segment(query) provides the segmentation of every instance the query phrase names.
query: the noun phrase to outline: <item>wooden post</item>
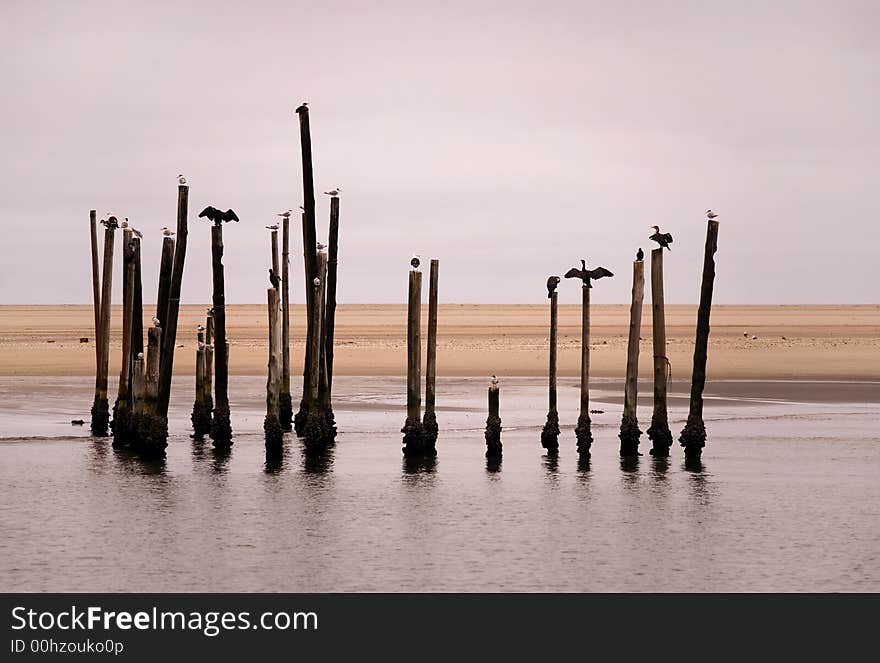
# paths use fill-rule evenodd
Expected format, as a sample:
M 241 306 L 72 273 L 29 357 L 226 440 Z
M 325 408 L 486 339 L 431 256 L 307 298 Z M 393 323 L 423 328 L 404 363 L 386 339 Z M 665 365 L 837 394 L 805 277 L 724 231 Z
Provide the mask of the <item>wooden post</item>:
M 702 394 L 705 385 L 710 316 L 715 273 L 715 264 L 714 255 L 717 250 L 717 239 L 719 224 L 717 220 L 709 219 L 705 247 L 700 303 L 698 311 L 689 412 L 687 422 L 679 438 L 687 459 L 699 460 L 706 440 L 706 431 L 702 415 L 703 411 L 703 401 Z
M 214 332 L 215 334 L 214 349 L 215 369 L 214 374 L 214 385 L 215 395 L 211 432 L 214 448 L 229 448 L 232 444 L 232 432 L 228 396 L 228 345 L 226 340 L 225 307 L 225 291 L 224 270 L 222 262 L 224 246 L 223 241 L 223 227 L 218 224 L 211 227 L 212 252 Z
M 128 445 L 131 440 L 130 393 L 131 348 L 132 314 L 134 298 L 134 261 L 132 241 L 133 234 L 131 230 L 127 229 L 123 231 L 123 313 L 121 355 L 121 366 L 118 384 L 117 398 L 113 410 L 113 420 L 111 424 L 114 437 L 113 446 L 120 447 Z
M 160 321 L 160 330 L 164 327 L 168 312 L 168 295 L 170 288 L 173 266 L 175 250 L 175 241 L 173 237 L 163 237 L 157 296 L 156 318 Z
M 283 430 L 288 431 L 292 429 L 292 401 L 290 389 L 290 348 L 289 343 L 290 325 L 289 302 L 289 280 L 290 276 L 289 263 L 289 215 L 282 218 L 282 226 L 282 313 L 282 376 L 279 419 Z
M 338 196 L 332 196 L 330 202 L 330 213 L 328 245 L 328 265 L 325 324 L 325 347 L 327 378 L 328 396 L 332 395 L 332 385 L 334 353 L 335 318 L 337 303 L 336 299 L 337 287 L 338 257 L 339 208 L 340 200 Z
M 271 238 L 270 246 L 272 267 L 273 271 L 276 275 L 281 276 L 279 261 L 278 230 L 272 230 L 270 234 Z
M 141 247 L 141 240 L 136 235 L 131 239 L 133 250 L 134 274 L 134 284 L 132 318 L 131 345 L 131 352 L 132 362 L 140 355 L 144 354 L 143 311 L 142 280 Z
M 195 398 L 191 418 L 194 438 L 200 439 L 210 432 L 211 426 L 211 420 L 210 411 L 206 402 L 205 383 L 207 372 L 207 358 L 206 333 L 204 329 L 200 327 L 197 332 L 197 341 L 195 383 Z
M 486 422 L 485 438 L 487 446 L 486 458 L 500 458 L 502 454 L 502 448 L 501 435 L 502 429 L 499 409 L 499 386 L 494 379 L 488 389 L 488 416 Z
M 97 353 L 99 358 L 96 376 L 95 397 L 91 412 L 91 432 L 97 436 L 107 436 L 109 426 L 108 379 L 109 349 L 113 262 L 113 258 L 116 221 L 114 217 L 109 217 L 105 231 L 103 261 L 101 281 L 102 286 L 101 293 L 100 335 L 96 340 L 100 347 Z
M 304 349 L 303 374 L 303 389 L 300 407 L 294 418 L 293 426 L 297 436 L 302 437 L 308 417 L 309 391 L 310 378 L 309 373 L 311 364 L 310 355 L 312 344 L 314 288 L 311 261 L 309 243 L 308 221 L 305 213 L 302 213 L 302 220 L 303 256 L 305 287 L 306 315 L 306 337 Z
M 144 403 L 145 383 L 144 367 L 145 361 L 142 352 L 139 356 L 135 357 L 132 361 L 132 378 L 131 385 L 132 407 L 132 417 L 134 423 L 138 418 L 142 416 Z M 132 427 L 136 430 L 136 425 Z
M 168 302 L 166 315 L 167 319 L 160 319 L 163 329 L 162 348 L 160 359 L 159 413 L 166 418 L 168 410 L 172 380 L 174 355 L 182 279 L 184 270 L 187 241 L 188 186 L 183 184 L 178 186 L 178 204 L 176 240 L 172 273 L 168 296 Z
M 557 310 L 558 292 L 554 290 L 550 296 L 550 337 L 549 360 L 549 406 L 547 420 L 542 430 L 541 439 L 542 446 L 546 449 L 548 456 L 556 456 L 558 452 L 558 436 L 560 432 L 557 405 L 557 340 L 558 314 Z
M 210 423 L 214 406 L 213 399 L 213 369 L 214 353 L 213 349 L 214 339 L 214 322 L 213 309 L 209 309 L 206 316 L 205 337 L 205 371 L 203 387 L 204 387 L 204 401 L 209 423 L 206 433 L 210 433 Z
M 326 420 L 320 404 L 320 380 L 321 376 L 320 363 L 322 356 L 321 352 L 323 308 L 321 304 L 324 300 L 327 262 L 327 254 L 323 251 L 318 254 L 318 274 L 312 282 L 313 291 L 312 328 L 312 333 L 309 339 L 310 346 L 308 352 L 309 364 L 309 382 L 307 412 L 307 417 L 304 428 L 304 437 L 307 450 L 311 451 L 322 450 L 326 446 L 328 439 L 325 428 Z
M 264 421 L 265 447 L 267 456 L 277 456 L 281 454 L 283 446 L 283 431 L 280 424 L 281 353 L 281 303 L 279 290 L 270 286 L 267 291 L 269 341 L 268 346 L 268 365 L 267 376 L 266 415 Z
M 422 274 L 417 268 L 409 271 L 407 334 L 407 415 L 405 423 L 401 430 L 404 434 L 403 441 L 403 454 L 408 457 L 422 455 L 424 448 L 424 432 L 421 420 L 421 382 L 420 378 L 421 362 L 421 339 L 420 330 L 421 308 Z
M 663 247 L 652 249 L 651 256 L 652 329 L 653 351 L 653 409 L 651 425 L 647 433 L 653 444 L 650 454 L 657 457 L 668 457 L 672 441 L 672 436 L 668 424 L 667 397 L 667 382 L 669 374 L 669 362 L 666 352 L 665 313 L 663 275 Z
M 90 210 L 90 229 L 91 251 L 92 273 L 93 297 L 94 317 L 94 333 L 96 356 L 96 372 L 100 359 L 100 355 L 99 351 L 100 345 L 98 340 L 100 336 L 101 306 L 100 281 L 98 251 L 96 215 L 96 210 Z
M 578 422 L 575 431 L 577 442 L 577 450 L 581 457 L 589 457 L 593 438 L 591 432 L 591 420 L 589 414 L 589 380 L 590 358 L 590 294 L 591 286 L 588 280 L 582 284 L 582 332 L 581 355 L 580 394 L 580 405 Z
M 423 424 L 425 439 L 425 455 L 436 455 L 436 442 L 438 435 L 438 429 L 435 410 L 436 396 L 436 351 L 437 329 L 439 260 L 432 259 L 430 263 L 428 319 L 425 399 L 425 410 L 423 420 Z
M 619 437 L 621 441 L 620 448 L 620 457 L 638 456 L 639 437 L 642 431 L 638 428 L 637 413 L 638 373 L 639 346 L 643 298 L 644 294 L 644 262 L 636 260 L 633 264 L 633 281 L 631 303 L 625 386 L 624 408 Z
M 144 456 L 153 457 L 163 457 L 167 446 L 167 419 L 159 414 L 159 372 L 162 332 L 161 327 L 153 325 L 148 330 L 147 354 L 144 381 L 144 396 L 135 441 L 137 450 Z

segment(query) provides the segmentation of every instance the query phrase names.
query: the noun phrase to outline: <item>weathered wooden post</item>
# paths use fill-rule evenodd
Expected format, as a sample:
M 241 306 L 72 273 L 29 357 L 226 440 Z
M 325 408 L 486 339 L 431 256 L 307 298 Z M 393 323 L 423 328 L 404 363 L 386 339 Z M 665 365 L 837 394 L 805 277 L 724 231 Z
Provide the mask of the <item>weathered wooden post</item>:
M 558 293 L 555 289 L 560 281 L 559 277 L 551 276 L 548 280 L 548 295 L 550 299 L 549 378 L 549 405 L 547 419 L 541 434 L 541 444 L 547 451 L 547 456 L 556 456 L 558 452 L 559 421 L 557 407 L 557 339 L 558 317 L 557 307 Z
M 272 269 L 275 274 L 279 276 L 281 275 L 279 263 L 278 230 L 271 230 L 270 235 L 271 239 L 270 242 L 270 246 Z
M 164 327 L 168 314 L 168 299 L 172 275 L 175 250 L 175 241 L 173 237 L 169 236 L 164 236 L 163 240 L 158 284 L 157 297 L 156 317 L 160 322 L 160 330 Z M 160 344 L 162 340 L 160 337 Z
M 289 280 L 290 276 L 289 263 L 289 213 L 283 216 L 282 223 L 282 281 L 281 285 L 282 291 L 282 377 L 279 412 L 280 423 L 283 430 L 287 431 L 291 430 L 293 414 L 292 409 L 292 401 L 290 389 L 290 349 L 289 342 L 290 324 L 289 301 Z
M 90 210 L 90 232 L 92 275 L 94 313 L 94 326 L 95 330 L 94 334 L 96 355 L 96 372 L 100 357 L 99 351 L 100 345 L 99 340 L 100 332 L 101 304 L 99 264 L 97 234 L 96 210 Z
M 127 446 L 130 441 L 131 422 L 129 405 L 130 401 L 129 381 L 131 368 L 131 347 L 132 315 L 134 296 L 134 261 L 132 241 L 133 232 L 126 228 L 123 232 L 123 312 L 121 354 L 121 366 L 118 384 L 117 398 L 113 408 L 113 420 L 111 424 L 114 436 L 113 447 L 120 447 Z
M 492 381 L 488 389 L 488 416 L 486 422 L 485 438 L 487 447 L 486 458 L 500 458 L 502 455 L 502 449 L 501 434 L 502 430 L 499 405 L 500 393 L 497 379 L 493 376 Z
M 428 320 L 425 399 L 425 408 L 423 422 L 426 455 L 436 455 L 436 442 L 438 435 L 438 429 L 435 410 L 436 394 L 436 345 L 437 335 L 439 263 L 438 259 L 432 259 L 430 263 Z
M 214 350 L 215 367 L 214 374 L 215 389 L 214 408 L 210 436 L 213 441 L 213 446 L 219 448 L 229 448 L 232 444 L 232 433 L 228 395 L 228 345 L 226 339 L 225 284 L 223 262 L 223 228 L 218 221 L 211 228 L 212 254 L 214 333 L 215 333 Z
M 143 412 L 145 388 L 145 376 L 144 374 L 145 362 L 142 352 L 132 360 L 132 372 L 131 389 L 132 405 L 131 410 L 132 424 L 132 428 L 135 433 L 139 429 L 140 421 Z
M 206 318 L 205 333 L 205 370 L 203 386 L 204 390 L 204 401 L 209 423 L 206 434 L 210 434 L 210 423 L 214 407 L 213 398 L 213 368 L 214 354 L 213 350 L 214 338 L 214 322 L 213 309 L 208 309 Z
M 704 259 L 700 303 L 698 311 L 689 412 L 686 424 L 680 435 L 679 441 L 684 448 L 686 459 L 699 460 L 706 440 L 706 433 L 703 417 L 703 400 L 702 395 L 705 384 L 708 342 L 710 327 L 710 316 L 715 273 L 715 264 L 714 255 L 717 250 L 717 237 L 720 223 L 711 217 L 708 222 Z
M 265 447 L 267 456 L 277 456 L 282 453 L 283 445 L 283 432 L 280 422 L 281 355 L 281 306 L 279 290 L 271 286 L 267 291 L 269 341 L 268 346 L 268 365 L 267 378 L 266 415 L 264 421 Z
M 197 331 L 197 341 L 195 383 L 195 398 L 191 418 L 194 438 L 200 439 L 210 432 L 211 424 L 210 411 L 205 400 L 205 388 L 207 357 L 207 345 L 205 329 L 200 325 Z
M 420 378 L 421 362 L 421 339 L 420 332 L 422 273 L 414 266 L 409 273 L 407 336 L 407 418 L 401 431 L 403 434 L 403 454 L 408 457 L 419 456 L 424 453 L 424 431 L 421 419 L 421 382 Z
M 663 272 L 663 247 L 652 249 L 651 256 L 652 329 L 653 351 L 653 409 L 651 425 L 647 431 L 648 436 L 652 441 L 651 455 L 659 457 L 667 457 L 672 443 L 672 436 L 668 424 L 667 397 L 667 382 L 669 374 L 669 362 L 666 352 L 665 314 Z
M 321 357 L 323 308 L 322 304 L 324 300 L 327 262 L 327 254 L 321 250 L 318 254 L 317 276 L 312 281 L 313 292 L 312 329 L 313 333 L 309 339 L 310 346 L 308 356 L 310 364 L 309 369 L 309 385 L 307 409 L 307 417 L 304 429 L 305 446 L 308 451 L 318 451 L 325 448 L 328 438 L 325 428 L 326 422 L 325 416 L 320 405 L 320 386 L 321 374 L 320 365 Z
M 337 287 L 338 255 L 339 208 L 340 200 L 338 195 L 332 195 L 330 202 L 330 214 L 328 248 L 328 267 L 327 280 L 325 326 L 325 347 L 327 378 L 328 392 L 332 395 L 332 387 L 334 352 L 335 318 L 337 304 L 336 297 Z
M 99 358 L 96 375 L 95 397 L 91 412 L 91 432 L 97 436 L 104 436 L 108 435 L 109 421 L 108 384 L 109 347 L 114 241 L 117 224 L 116 218 L 111 216 L 105 222 L 104 250 L 101 283 L 101 302 L 100 333 L 95 342 L 100 346 L 96 353 Z
M 589 414 L 589 380 L 590 358 L 590 295 L 591 285 L 588 278 L 582 283 L 582 331 L 581 354 L 580 397 L 580 403 L 579 416 L 575 433 L 577 441 L 577 450 L 579 455 L 589 457 L 593 440 L 591 432 L 591 420 Z
M 639 437 L 642 431 L 638 428 L 637 411 L 639 346 L 643 298 L 644 294 L 644 265 L 643 261 L 635 260 L 633 264 L 633 281 L 631 303 L 625 386 L 624 408 L 619 437 L 621 441 L 620 448 L 620 457 L 626 457 L 638 456 Z
M 176 241 L 171 279 L 167 302 L 166 319 L 160 319 L 163 331 L 162 348 L 160 356 L 159 393 L 159 412 L 163 417 L 167 418 L 172 380 L 174 355 L 181 289 L 187 245 L 188 226 L 187 222 L 188 206 L 188 185 L 180 184 L 178 188 L 178 203 Z
M 308 416 L 311 357 L 313 321 L 313 307 L 315 292 L 313 283 L 315 276 L 313 272 L 312 264 L 309 233 L 307 216 L 304 212 L 301 217 L 302 222 L 303 256 L 305 287 L 306 317 L 306 336 L 304 350 L 303 373 L 303 390 L 299 409 L 294 418 L 293 426 L 297 436 L 303 437 Z
M 159 372 L 162 329 L 154 325 L 148 329 L 148 335 L 146 365 L 144 379 L 144 395 L 136 438 L 136 447 L 141 455 L 149 457 L 164 457 L 167 444 L 167 419 L 159 413 Z
M 143 312 L 142 279 L 141 248 L 141 241 L 139 237 L 134 236 L 131 241 L 133 249 L 134 275 L 134 284 L 132 318 L 131 345 L 132 371 L 134 367 L 133 362 L 138 356 L 144 354 Z

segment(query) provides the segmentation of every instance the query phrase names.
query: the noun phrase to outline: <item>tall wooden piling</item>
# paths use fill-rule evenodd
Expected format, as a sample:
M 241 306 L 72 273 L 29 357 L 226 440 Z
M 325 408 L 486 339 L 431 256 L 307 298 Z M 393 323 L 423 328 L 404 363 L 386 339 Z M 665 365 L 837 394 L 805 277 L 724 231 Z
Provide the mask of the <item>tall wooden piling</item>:
M 144 374 L 144 391 L 143 402 L 137 422 L 137 431 L 134 444 L 140 454 L 147 457 L 163 457 L 167 446 L 167 419 L 159 413 L 159 373 L 162 331 L 160 327 L 154 325 L 148 329 L 147 338 L 147 353 Z
M 163 417 L 167 417 L 172 380 L 174 355 L 181 289 L 187 245 L 188 228 L 187 224 L 188 202 L 188 186 L 182 183 L 178 188 L 178 203 L 176 241 L 170 286 L 167 300 L 166 319 L 160 319 L 163 331 L 162 348 L 160 357 L 159 394 L 159 412 Z
M 715 262 L 714 255 L 717 250 L 717 239 L 719 224 L 717 220 L 709 219 L 705 247 L 700 303 L 698 311 L 689 412 L 687 422 L 679 437 L 680 445 L 684 447 L 686 459 L 699 460 L 706 440 L 706 433 L 703 417 L 703 399 L 702 394 L 705 387 L 708 340 L 710 329 L 710 318 L 715 272 Z
M 135 235 L 131 240 L 133 251 L 134 273 L 131 339 L 131 353 L 132 363 L 140 355 L 144 354 L 143 309 L 142 278 L 141 247 L 141 240 Z
M 161 256 L 157 295 L 156 317 L 160 322 L 160 331 L 164 326 L 168 316 L 168 300 L 172 275 L 175 250 L 175 241 L 173 237 L 165 236 L 163 240 Z
M 580 403 L 579 416 L 575 433 L 577 441 L 577 451 L 583 457 L 589 457 L 593 438 L 591 432 L 591 420 L 589 414 L 589 381 L 590 359 L 590 294 L 591 286 L 588 278 L 582 285 L 582 328 L 581 351 L 580 396 Z
M 113 446 L 118 447 L 127 446 L 131 440 L 130 391 L 131 351 L 132 316 L 134 297 L 134 252 L 132 244 L 133 232 L 127 228 L 123 233 L 123 309 L 121 355 L 121 364 L 116 401 L 113 408 L 113 420 L 111 424 L 114 437 Z
M 638 456 L 639 437 L 642 431 L 638 428 L 637 411 L 639 346 L 644 288 L 644 261 L 635 260 L 633 264 L 633 281 L 631 301 L 624 401 L 624 408 L 619 437 L 621 441 L 620 448 L 620 457 L 626 457 Z
M 403 434 L 403 452 L 406 457 L 419 456 L 424 453 L 424 431 L 421 419 L 421 337 L 420 328 L 421 308 L 422 274 L 417 268 L 409 271 L 407 333 L 407 418 L 401 431 Z
M 217 223 L 211 229 L 214 335 L 215 333 L 214 350 L 215 369 L 214 374 L 214 410 L 210 435 L 216 448 L 229 448 L 232 444 L 232 433 L 228 395 L 228 347 L 226 335 L 225 286 L 223 262 L 223 227 Z
M 209 423 L 213 415 L 214 404 L 213 401 L 213 371 L 214 353 L 213 349 L 214 339 L 214 322 L 213 309 L 209 309 L 206 316 L 205 333 L 205 372 L 203 385 L 204 393 L 203 397 L 207 413 L 209 418 Z M 208 428 L 206 433 L 210 433 L 210 422 Z
M 541 433 L 541 444 L 547 451 L 547 456 L 556 456 L 558 452 L 558 437 L 560 432 L 557 405 L 557 360 L 558 292 L 554 290 L 550 295 L 550 328 L 549 369 L 548 373 L 549 381 L 549 403 L 547 419 Z
M 196 366 L 195 377 L 195 398 L 191 418 L 194 438 L 200 439 L 210 432 L 211 424 L 211 416 L 206 399 L 205 383 L 207 372 L 207 343 L 205 330 L 200 326 L 197 332 Z
M 289 280 L 290 276 L 289 261 L 289 215 L 283 217 L 282 224 L 282 281 L 281 285 L 282 295 L 282 378 L 280 398 L 279 417 L 282 430 L 291 431 L 293 414 L 292 409 L 292 401 L 290 387 L 290 345 Z
M 270 237 L 270 247 L 272 267 L 273 271 L 277 276 L 281 276 L 279 261 L 279 255 L 278 230 L 271 230 Z
M 91 254 L 93 297 L 94 319 L 94 333 L 96 356 L 96 371 L 100 360 L 99 348 L 100 346 L 98 339 L 100 335 L 101 304 L 99 262 L 97 235 L 97 229 L 96 210 L 90 210 L 90 238 Z
M 303 255 L 306 313 L 306 336 L 304 348 L 303 373 L 303 386 L 300 407 L 293 420 L 293 426 L 297 436 L 302 437 L 308 417 L 309 393 L 311 359 L 310 355 L 312 346 L 313 314 L 313 306 L 315 295 L 315 288 L 313 284 L 315 276 L 313 275 L 309 233 L 307 216 L 304 212 L 301 217 L 302 224 Z
M 338 247 L 339 217 L 339 210 L 340 200 L 338 196 L 332 196 L 330 200 L 330 213 L 328 247 L 328 261 L 324 342 L 325 348 L 327 379 L 328 396 L 332 394 L 332 385 L 334 358 L 335 319 L 337 303 Z
M 669 370 L 669 362 L 666 351 L 665 306 L 664 299 L 663 262 L 664 249 L 660 247 L 652 250 L 651 257 L 652 328 L 653 356 L 653 410 L 651 424 L 647 433 L 653 444 L 650 454 L 659 457 L 667 457 L 672 443 L 672 435 L 668 426 L 667 394 Z
M 436 442 L 438 435 L 438 429 L 435 410 L 436 398 L 436 352 L 437 330 L 439 261 L 433 258 L 430 263 L 428 321 L 426 369 L 425 392 L 425 408 L 423 420 L 423 424 L 425 439 L 425 454 L 430 455 L 436 455 Z
M 277 456 L 281 454 L 283 447 L 283 432 L 280 421 L 281 359 L 281 337 L 282 333 L 281 316 L 281 302 L 279 290 L 270 286 L 267 291 L 268 321 L 268 329 L 269 333 L 266 408 L 266 415 L 264 421 L 265 447 L 267 456 Z
M 322 357 L 321 347 L 322 343 L 322 323 L 324 311 L 322 304 L 324 300 L 327 262 L 327 254 L 323 251 L 318 253 L 317 276 L 312 280 L 313 291 L 312 328 L 313 332 L 308 340 L 310 344 L 308 355 L 309 361 L 309 382 L 307 412 L 307 416 L 304 428 L 304 435 L 307 451 L 319 451 L 324 449 L 328 442 L 328 432 L 325 428 L 326 422 L 325 414 L 320 406 L 320 391 L 321 373 L 320 364 Z
M 103 262 L 101 280 L 101 302 L 100 333 L 95 342 L 101 347 L 95 352 L 99 358 L 96 375 L 95 397 L 91 412 L 91 432 L 97 436 L 107 436 L 109 427 L 108 376 L 109 354 L 113 261 L 116 221 L 112 216 L 107 222 L 104 238 Z
M 502 428 L 500 416 L 500 393 L 497 381 L 494 378 L 488 389 L 487 397 L 488 401 L 488 416 L 486 421 L 485 438 L 487 447 L 486 458 L 500 458 L 502 455 L 502 447 L 501 436 Z
M 131 401 L 132 399 L 131 413 L 133 424 L 133 428 L 137 431 L 137 419 L 142 416 L 143 411 L 145 387 L 145 377 L 144 373 L 145 365 L 145 360 L 142 352 L 132 360 Z

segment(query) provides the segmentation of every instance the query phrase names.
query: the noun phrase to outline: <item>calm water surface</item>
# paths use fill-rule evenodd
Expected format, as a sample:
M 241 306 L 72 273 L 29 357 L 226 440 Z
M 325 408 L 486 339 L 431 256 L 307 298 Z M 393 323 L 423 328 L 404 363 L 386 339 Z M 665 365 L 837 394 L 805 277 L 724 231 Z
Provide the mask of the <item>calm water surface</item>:
M 709 438 L 701 470 L 685 469 L 678 445 L 668 461 L 649 457 L 647 435 L 641 441 L 645 457 L 623 464 L 617 455 L 621 389 L 618 383 L 597 381 L 593 393 L 595 443 L 591 464 L 578 466 L 573 430 L 578 399 L 574 381 L 563 381 L 560 394 L 561 454 L 558 461 L 543 457 L 538 435 L 546 413 L 544 380 L 513 378 L 502 383 L 503 461 L 497 469 L 484 459 L 485 380 L 452 379 L 439 381 L 439 457 L 432 465 L 408 466 L 401 457 L 399 429 L 404 417 L 405 380 L 389 378 L 339 378 L 334 381 L 339 441 L 327 458 L 307 461 L 296 438 L 289 439 L 283 463 L 267 467 L 263 453 L 261 398 L 266 378 L 233 378 L 231 384 L 235 446 L 224 455 L 188 438 L 192 382 L 175 383 L 168 457 L 164 462 L 144 462 L 69 424 L 70 418 L 87 418 L 92 399 L 89 379 L 0 378 L 0 591 L 709 591 L 880 591 L 880 405 L 846 402 L 852 385 L 818 385 L 807 393 L 830 393 L 827 403 L 777 398 L 772 383 L 746 390 L 710 384 L 706 409 Z M 683 424 L 685 400 L 672 399 L 671 426 L 677 435 Z M 650 397 L 644 393 L 639 415 L 644 430 L 650 422 Z

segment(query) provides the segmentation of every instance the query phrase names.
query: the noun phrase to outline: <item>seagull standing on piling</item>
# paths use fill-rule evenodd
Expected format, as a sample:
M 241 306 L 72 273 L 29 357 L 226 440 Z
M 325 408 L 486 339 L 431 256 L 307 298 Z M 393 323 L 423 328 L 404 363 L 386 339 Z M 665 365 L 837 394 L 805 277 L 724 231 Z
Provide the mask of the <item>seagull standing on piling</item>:
M 491 377 L 491 384 L 493 387 L 497 387 L 499 383 L 499 381 L 497 377 L 493 374 Z
M 168 227 L 163 227 L 163 236 L 168 237 L 175 235 L 175 232 L 171 231 Z
M 280 228 L 279 227 L 277 223 L 275 224 L 265 226 L 265 228 L 270 230 L 271 231 L 276 231 Z
M 341 187 L 337 187 L 335 188 L 324 192 L 325 195 L 328 195 L 332 197 L 337 197 L 340 195 Z
M 187 181 L 183 174 L 179 174 L 178 177 L 178 181 L 179 185 L 186 185 Z
M 159 319 L 158 318 L 154 316 L 152 320 L 154 328 L 155 327 L 160 327 L 161 324 Z
M 292 210 L 289 209 L 281 213 L 278 213 L 277 216 L 287 219 L 290 217 Z
M 706 211 L 706 215 L 709 220 L 712 220 L 718 217 L 718 214 L 717 214 L 710 209 Z
M 413 270 L 418 270 L 420 265 L 420 258 L 419 254 L 414 254 L 411 259 L 410 263 Z
M 120 226 L 123 229 L 127 229 L 129 228 L 129 224 L 128 219 L 129 218 L 125 217 Z

